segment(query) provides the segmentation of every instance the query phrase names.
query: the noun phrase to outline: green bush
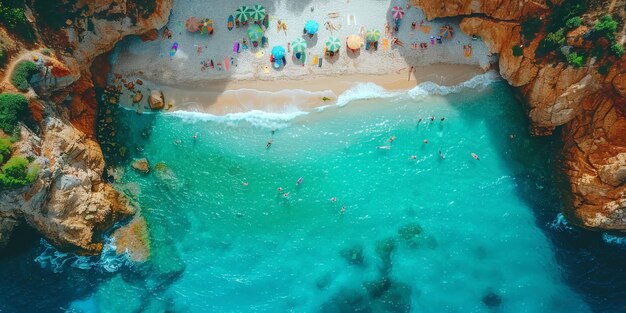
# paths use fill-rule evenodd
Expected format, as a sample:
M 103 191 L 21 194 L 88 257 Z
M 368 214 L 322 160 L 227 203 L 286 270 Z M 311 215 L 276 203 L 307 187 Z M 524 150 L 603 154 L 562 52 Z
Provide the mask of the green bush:
M 12 144 L 9 138 L 0 138 L 0 164 L 2 164 L 3 160 L 7 158 L 11 155 L 11 150 Z
M 545 55 L 551 52 L 556 50 L 565 43 L 566 38 L 565 36 L 565 32 L 563 28 L 562 28 L 555 32 L 548 33 L 546 37 L 541 41 L 537 50 L 540 55 Z
M 15 156 L 10 159 L 2 166 L 2 170 L 0 173 L 0 189 L 10 189 L 22 187 L 32 183 L 36 179 L 39 169 L 37 166 L 29 167 L 29 162 L 24 157 Z
M 521 33 L 524 37 L 526 40 L 531 41 L 535 38 L 537 34 L 540 30 L 542 26 L 542 22 L 539 18 L 535 17 L 532 17 L 527 19 L 521 23 Z
M 573 17 L 567 20 L 565 25 L 567 29 L 574 29 L 582 25 L 582 20 L 580 17 L 576 16 L 577 17 Z
M 610 53 L 618 58 L 621 58 L 624 54 L 624 48 L 621 44 L 617 43 L 614 43 L 610 48 Z
M 582 15 L 587 9 L 587 0 L 564 0 L 561 5 L 557 6 L 551 8 L 551 12 L 549 18 L 547 28 L 548 32 L 555 32 L 559 29 L 565 27 L 568 21 L 573 18 Z
M 612 17 L 607 15 L 602 17 L 596 24 L 594 27 L 594 34 L 596 38 L 603 37 L 607 38 L 611 42 L 615 40 L 615 33 L 617 29 L 618 25 L 617 21 L 615 21 Z
M 15 68 L 11 78 L 12 83 L 18 90 L 23 91 L 27 91 L 29 87 L 29 81 L 36 72 L 37 74 L 37 66 L 34 62 L 30 61 L 23 60 L 18 63 Z
M 567 59 L 568 63 L 572 65 L 576 68 L 578 68 L 582 67 L 585 63 L 585 57 L 582 55 L 580 55 L 575 52 L 568 54 Z
M 10 29 L 14 29 L 21 26 L 26 25 L 26 19 L 23 6 L 6 4 L 7 1 L 0 1 L 0 20 L 6 27 Z
M 518 57 L 523 55 L 523 49 L 519 46 L 513 46 L 512 49 L 513 52 L 512 52 L 514 56 Z
M 9 134 L 13 132 L 19 121 L 26 117 L 28 114 L 28 102 L 25 96 L 21 94 L 12 94 L 4 93 L 0 95 L 0 127 L 4 132 Z

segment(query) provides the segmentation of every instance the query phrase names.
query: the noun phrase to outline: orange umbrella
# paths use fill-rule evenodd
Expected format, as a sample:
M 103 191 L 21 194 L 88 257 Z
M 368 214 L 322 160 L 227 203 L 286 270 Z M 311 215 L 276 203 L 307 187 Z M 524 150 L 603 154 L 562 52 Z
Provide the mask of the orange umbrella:
M 353 49 L 351 50 L 356 50 L 360 49 L 363 44 L 363 40 L 360 36 L 356 35 L 350 35 L 347 39 L 347 44 L 348 48 Z
M 199 29 L 200 21 L 198 18 L 194 17 L 189 17 L 185 22 L 185 29 L 190 32 L 197 32 Z
M 200 32 L 203 34 L 213 34 L 214 28 L 213 24 L 213 20 L 207 18 L 203 20 L 202 21 L 199 25 Z

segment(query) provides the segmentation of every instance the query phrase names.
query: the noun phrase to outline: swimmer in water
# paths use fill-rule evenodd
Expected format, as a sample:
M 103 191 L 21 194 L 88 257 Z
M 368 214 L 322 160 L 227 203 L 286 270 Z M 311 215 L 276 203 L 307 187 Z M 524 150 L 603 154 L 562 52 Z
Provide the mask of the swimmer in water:
M 417 124 L 420 124 L 422 120 L 422 118 L 419 118 Z
M 412 155 L 410 158 L 410 159 L 415 160 L 417 159 L 417 156 L 416 155 Z
M 445 119 L 445 117 L 441 117 L 440 121 L 443 122 Z
M 396 137 L 395 135 L 394 135 L 390 137 L 389 142 L 392 143 L 395 141 Z
M 284 199 L 285 198 L 288 198 L 289 196 L 289 192 L 287 192 L 283 194 Z
M 178 139 L 174 141 L 174 142 L 175 145 L 179 145 L 183 142 L 179 139 Z
M 194 140 L 197 140 L 198 134 L 197 132 L 196 132 L 193 137 Z
M 445 157 L 441 150 L 437 151 L 439 152 L 439 159 L 443 160 L 444 158 L 445 160 Z
M 472 157 L 477 160 L 480 160 L 478 156 L 474 153 L 471 153 Z
M 266 145 L 266 149 L 269 149 L 271 147 L 272 143 L 272 139 L 270 138 L 267 143 Z
M 249 184 L 249 183 L 245 181 L 241 184 L 244 186 L 248 186 Z
M 423 142 L 424 144 L 428 144 L 428 140 L 426 139 L 424 139 Z
M 432 123 L 435 119 L 435 117 L 433 116 L 431 116 L 430 120 Z
M 377 149 L 390 150 L 391 148 L 391 146 L 377 146 Z
M 283 190 L 283 188 L 282 187 L 278 187 L 277 190 L 278 192 L 282 192 Z
M 336 197 L 332 197 L 331 199 L 330 197 L 330 201 L 334 203 L 338 200 L 337 199 Z
M 346 210 L 345 207 L 342 206 L 341 211 L 340 209 L 341 214 L 344 214 Z
M 296 185 L 297 186 L 298 186 L 303 182 L 303 178 L 301 177 L 297 180 Z

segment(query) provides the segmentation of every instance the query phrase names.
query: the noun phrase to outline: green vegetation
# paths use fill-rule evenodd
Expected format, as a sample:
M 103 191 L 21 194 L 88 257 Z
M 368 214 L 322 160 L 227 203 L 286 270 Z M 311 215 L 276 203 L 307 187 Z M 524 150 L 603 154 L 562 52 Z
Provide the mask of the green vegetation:
M 610 48 L 610 53 L 615 56 L 615 57 L 620 58 L 624 55 L 624 48 L 621 44 L 617 43 L 614 43 Z
M 577 17 L 573 17 L 567 20 L 565 25 L 567 29 L 574 29 L 582 25 L 582 20 L 580 17 L 576 16 Z
M 2 24 L 14 32 L 20 35 L 25 39 L 30 42 L 32 42 L 34 38 L 34 35 L 32 30 L 26 19 L 24 8 L 24 0 L 0 0 L 0 24 Z
M 598 68 L 598 72 L 603 75 L 607 75 L 609 71 L 613 64 L 610 62 L 608 62 L 602 65 Z
M 568 63 L 572 65 L 576 68 L 579 68 L 583 66 L 586 62 L 584 55 L 579 55 L 579 54 L 575 52 L 568 54 L 567 59 Z
M 53 29 L 60 29 L 65 27 L 65 22 L 67 19 L 72 20 L 79 16 L 81 12 L 72 11 L 76 0 L 71 0 L 67 1 L 34 1 L 34 11 L 38 12 L 38 21 Z
M 587 9 L 587 0 L 564 0 L 562 4 L 558 6 L 552 6 L 550 16 L 548 20 L 547 29 L 550 32 L 555 32 L 564 27 L 565 27 L 570 19 L 581 16 Z
M 0 189 L 10 189 L 22 187 L 31 184 L 36 179 L 39 169 L 36 165 L 29 168 L 29 161 L 23 157 L 17 156 L 12 156 L 2 167 L 0 174 Z
M 18 63 L 15 68 L 12 75 L 11 80 L 12 84 L 19 90 L 24 92 L 28 91 L 29 85 L 29 81 L 34 74 L 38 72 L 37 66 L 34 62 L 28 61 L 23 60 Z
M 13 133 L 19 121 L 24 119 L 29 113 L 28 102 L 25 96 L 21 94 L 10 94 L 4 93 L 0 95 L 0 127 L 4 132 L 8 134 Z
M 0 138 L 0 164 L 2 164 L 6 158 L 7 160 L 10 155 L 11 155 L 11 150 L 12 144 L 10 139 L 8 138 Z
M 565 30 L 562 28 L 554 32 L 548 33 L 546 37 L 541 41 L 537 50 L 539 55 L 546 55 L 560 48 L 564 44 L 566 40 L 565 35 Z
M 596 24 L 594 27 L 593 36 L 596 38 L 604 37 L 611 42 L 614 42 L 615 38 L 615 33 L 617 29 L 618 25 L 617 21 L 615 21 L 612 17 L 607 15 L 602 17 Z
M 3 47 L 1 45 L 0 47 L 0 65 L 3 65 L 5 63 L 6 59 L 5 51 Z
M 522 47 L 518 46 L 513 46 L 512 49 L 513 56 L 514 56 L 518 57 L 523 55 L 523 51 Z
M 52 54 L 52 50 L 49 48 L 45 48 L 42 50 L 42 54 L 44 54 L 46 56 L 51 56 Z
M 531 41 L 535 38 L 537 34 L 540 30 L 542 26 L 542 22 L 539 18 L 535 17 L 532 17 L 527 19 L 521 23 L 521 33 L 526 40 Z

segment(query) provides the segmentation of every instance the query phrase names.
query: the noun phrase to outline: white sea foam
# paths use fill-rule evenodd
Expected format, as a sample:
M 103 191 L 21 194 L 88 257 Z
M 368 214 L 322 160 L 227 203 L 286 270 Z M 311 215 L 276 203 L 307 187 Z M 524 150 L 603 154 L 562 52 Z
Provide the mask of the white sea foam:
M 291 112 L 276 113 L 272 112 L 266 112 L 258 110 L 254 110 L 246 112 L 232 113 L 221 116 L 200 112 L 176 111 L 169 114 L 178 117 L 187 122 L 209 121 L 216 122 L 223 122 L 232 125 L 236 125 L 242 122 L 246 122 L 254 126 L 271 129 L 278 129 L 286 127 L 294 118 L 308 114 L 307 112 L 295 110 Z
M 388 98 L 398 96 L 402 94 L 401 92 L 391 92 L 380 86 L 374 83 L 369 82 L 367 83 L 361 83 L 352 88 L 347 90 L 339 96 L 336 105 L 339 106 L 343 106 L 353 101 L 360 100 L 378 99 L 383 98 Z
M 606 242 L 608 244 L 622 246 L 622 247 L 626 247 L 626 237 L 621 237 L 612 235 L 605 233 L 603 233 L 602 237 L 605 243 Z
M 114 272 L 123 266 L 133 263 L 126 255 L 118 255 L 116 252 L 116 247 L 113 239 L 107 238 L 100 256 L 81 256 L 71 253 L 67 253 L 59 251 L 46 241 L 42 239 L 41 244 L 44 248 L 43 252 L 38 255 L 35 260 L 43 268 L 48 268 L 55 273 L 59 273 L 70 267 L 87 270 L 92 269 L 100 269 L 109 272 Z
M 563 213 L 558 213 L 556 217 L 549 225 L 550 228 L 557 230 L 571 230 L 573 229 L 569 224 Z

